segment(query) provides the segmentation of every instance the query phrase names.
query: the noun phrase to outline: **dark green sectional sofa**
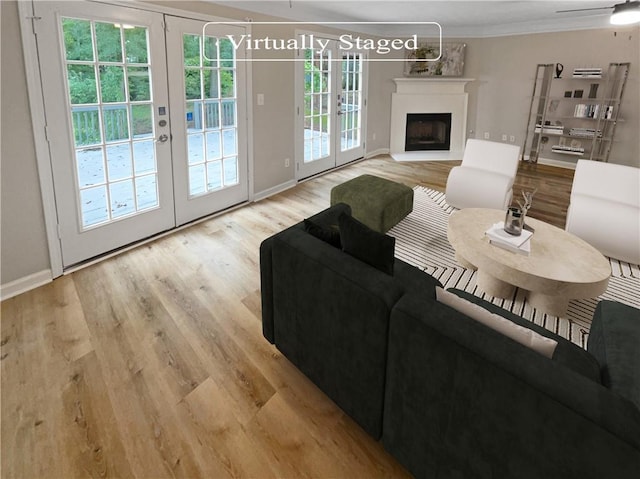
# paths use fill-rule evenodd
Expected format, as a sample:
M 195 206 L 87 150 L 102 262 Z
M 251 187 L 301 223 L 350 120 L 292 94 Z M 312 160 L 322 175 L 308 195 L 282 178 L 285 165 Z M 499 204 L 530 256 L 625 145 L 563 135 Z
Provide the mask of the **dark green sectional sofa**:
M 461 291 L 455 293 L 558 342 L 553 358 L 544 357 L 435 300 L 436 279 L 396 258 L 391 276 L 306 232 L 302 222 L 265 240 L 260 248 L 263 333 L 279 350 L 413 474 L 420 478 L 640 478 L 640 311 L 618 303 L 600 302 L 596 311 L 586 351 L 556 335 L 487 302 Z M 349 207 L 340 203 L 311 218 L 315 224 L 336 225 L 341 214 L 350 214 Z

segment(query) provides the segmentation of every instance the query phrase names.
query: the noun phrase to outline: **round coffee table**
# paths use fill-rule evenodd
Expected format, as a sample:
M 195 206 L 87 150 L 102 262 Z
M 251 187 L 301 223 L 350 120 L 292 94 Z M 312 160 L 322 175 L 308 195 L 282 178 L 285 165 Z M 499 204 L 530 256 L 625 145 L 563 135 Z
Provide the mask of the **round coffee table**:
M 494 224 L 504 220 L 505 212 L 499 210 L 468 208 L 457 211 L 450 216 L 448 224 L 448 238 L 456 253 L 456 258 L 464 266 L 478 271 L 477 286 L 489 295 L 504 298 L 512 297 L 516 287 L 527 291 L 527 300 L 532 306 L 555 316 L 565 316 L 570 299 L 595 298 L 606 291 L 611 271 L 609 261 L 596 249 L 581 239 L 561 229 L 538 220 L 527 217 L 526 224 L 535 230 L 531 240 L 531 253 L 527 256 L 512 252 L 490 244 L 485 232 Z

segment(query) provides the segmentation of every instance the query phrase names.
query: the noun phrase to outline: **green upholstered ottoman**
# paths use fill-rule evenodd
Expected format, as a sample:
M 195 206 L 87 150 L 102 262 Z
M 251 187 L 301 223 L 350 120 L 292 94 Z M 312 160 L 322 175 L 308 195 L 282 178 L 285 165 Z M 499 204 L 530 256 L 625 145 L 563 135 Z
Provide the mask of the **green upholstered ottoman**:
M 385 233 L 399 222 L 411 212 L 413 207 L 413 190 L 408 186 L 385 179 L 371 175 L 363 175 L 336 186 L 331 191 L 331 206 L 340 203 L 346 203 L 351 207 L 352 216 L 372 229 L 380 232 Z

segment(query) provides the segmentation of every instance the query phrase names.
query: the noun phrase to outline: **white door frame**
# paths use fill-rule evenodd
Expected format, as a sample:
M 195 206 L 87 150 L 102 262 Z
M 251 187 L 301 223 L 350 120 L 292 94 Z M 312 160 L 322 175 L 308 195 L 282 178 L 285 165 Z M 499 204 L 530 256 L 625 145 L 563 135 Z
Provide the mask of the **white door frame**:
M 37 47 L 34 32 L 37 27 L 37 21 L 34 17 L 32 2 L 16 2 L 18 3 L 25 69 L 36 156 L 43 207 L 52 278 L 59 277 L 63 273 L 62 251 L 58 233 L 58 223 L 54 189 L 53 176 L 49 152 L 49 146 L 46 134 L 46 120 L 44 112 L 44 98 L 41 82 Z
M 38 19 L 33 16 L 33 1 L 18 1 L 18 7 L 29 102 L 40 188 L 43 206 L 47 242 L 49 251 L 51 280 L 64 274 L 61 244 L 58 231 L 58 221 L 52 169 L 46 130 L 46 122 L 42 84 L 35 33 L 37 32 Z M 247 107 L 247 130 L 249 201 L 253 201 L 254 189 L 253 107 L 251 51 L 247 51 L 247 98 L 249 99 Z M 207 21 L 223 21 L 241 23 L 237 20 L 212 16 L 159 5 L 142 4 L 138 2 L 111 1 L 103 3 L 180 16 Z M 250 34 L 250 23 L 247 27 Z

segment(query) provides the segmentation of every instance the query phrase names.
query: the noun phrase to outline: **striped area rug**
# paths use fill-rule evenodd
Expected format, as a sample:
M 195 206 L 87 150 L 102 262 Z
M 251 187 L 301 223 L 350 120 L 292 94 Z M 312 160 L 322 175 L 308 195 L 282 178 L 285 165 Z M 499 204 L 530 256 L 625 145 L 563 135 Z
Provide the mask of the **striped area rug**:
M 414 211 L 387 233 L 396 238 L 396 256 L 436 277 L 447 288 L 453 287 L 464 290 L 487 300 L 548 329 L 585 348 L 592 316 L 599 299 L 614 300 L 640 308 L 640 267 L 611 259 L 612 273 L 607 292 L 598 298 L 583 300 L 575 300 L 570 303 L 566 317 L 557 317 L 538 311 L 527 303 L 524 292 L 517 289 L 513 297 L 508 299 L 496 298 L 487 295 L 476 287 L 476 272 L 466 269 L 456 262 L 454 251 L 447 239 L 447 228 L 448 216 L 456 209 L 446 204 L 444 193 L 418 186 L 414 190 Z

